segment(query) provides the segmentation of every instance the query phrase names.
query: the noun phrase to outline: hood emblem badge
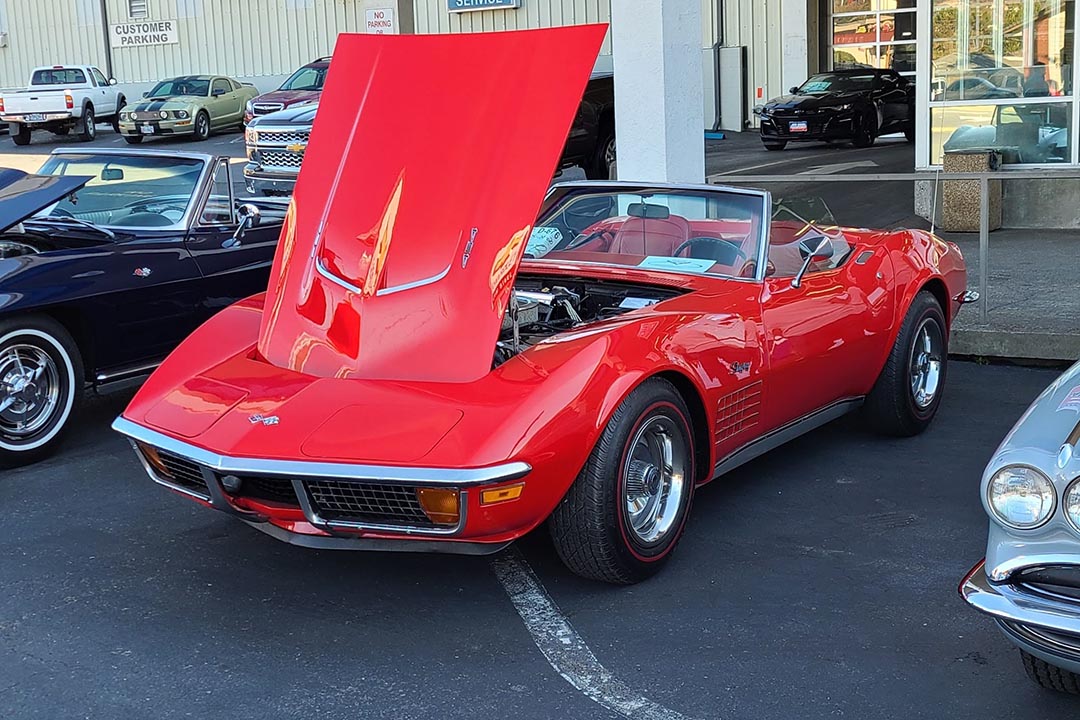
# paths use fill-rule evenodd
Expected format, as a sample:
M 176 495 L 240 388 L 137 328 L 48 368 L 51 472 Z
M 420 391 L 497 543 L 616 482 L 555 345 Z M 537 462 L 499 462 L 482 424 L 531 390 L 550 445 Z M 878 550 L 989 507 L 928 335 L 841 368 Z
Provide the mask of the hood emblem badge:
M 465 247 L 462 255 L 461 264 L 462 269 L 465 269 L 470 258 L 472 250 L 474 246 L 476 236 L 479 228 L 473 227 L 470 233 L 470 238 Z
M 249 416 L 248 421 L 252 424 L 261 424 L 265 426 L 271 426 L 279 424 L 279 419 L 277 415 L 265 416 L 259 414 L 256 414 Z
M 133 275 L 134 276 L 142 278 L 148 277 L 152 274 L 152 270 L 147 267 L 134 268 Z

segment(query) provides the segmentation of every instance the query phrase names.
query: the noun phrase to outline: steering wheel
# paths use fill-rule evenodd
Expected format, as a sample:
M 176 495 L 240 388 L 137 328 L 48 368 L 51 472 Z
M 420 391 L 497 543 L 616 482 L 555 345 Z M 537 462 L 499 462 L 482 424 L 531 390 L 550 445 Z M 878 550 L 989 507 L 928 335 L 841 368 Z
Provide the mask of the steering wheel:
M 582 246 L 595 239 L 609 235 L 613 241 L 615 233 L 612 229 L 602 228 L 580 238 L 575 240 L 568 244 L 565 250 L 572 250 Z
M 672 257 L 677 257 L 685 250 L 698 243 L 708 243 L 719 246 L 726 252 L 730 253 L 732 256 L 729 261 L 720 257 L 716 257 L 715 261 L 722 264 L 734 266 L 740 259 L 746 261 L 750 259 L 742 249 L 740 244 L 735 241 L 721 238 L 702 236 L 690 238 L 679 245 L 672 254 Z

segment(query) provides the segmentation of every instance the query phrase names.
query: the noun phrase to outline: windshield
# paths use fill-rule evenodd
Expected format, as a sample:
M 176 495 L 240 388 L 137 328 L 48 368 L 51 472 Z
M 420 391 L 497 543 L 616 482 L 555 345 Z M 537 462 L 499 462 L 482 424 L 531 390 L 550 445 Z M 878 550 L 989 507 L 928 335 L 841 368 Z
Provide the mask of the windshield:
M 813 95 L 840 92 L 847 92 L 868 90 L 872 89 L 875 77 L 873 73 L 858 74 L 850 73 L 826 73 L 813 76 L 797 89 L 799 94 L 808 94 Z
M 56 155 L 49 158 L 38 173 L 45 175 L 65 175 L 88 176 L 92 178 L 82 189 L 38 213 L 35 217 L 72 217 L 103 226 L 119 228 L 163 228 L 179 224 L 187 213 L 204 167 L 204 161 L 194 158 L 119 155 L 86 153 L 75 155 Z
M 324 67 L 314 68 L 308 66 L 297 71 L 281 86 L 280 90 L 305 91 L 311 91 L 322 90 L 328 68 Z
M 764 200 L 762 194 L 719 190 L 715 191 L 678 190 L 647 192 L 572 192 L 542 216 L 532 232 L 524 257 L 558 261 L 591 262 L 663 271 L 747 278 L 754 278 L 760 245 Z
M 210 79 L 202 78 L 176 78 L 158 83 L 145 97 L 156 98 L 176 96 L 209 96 Z

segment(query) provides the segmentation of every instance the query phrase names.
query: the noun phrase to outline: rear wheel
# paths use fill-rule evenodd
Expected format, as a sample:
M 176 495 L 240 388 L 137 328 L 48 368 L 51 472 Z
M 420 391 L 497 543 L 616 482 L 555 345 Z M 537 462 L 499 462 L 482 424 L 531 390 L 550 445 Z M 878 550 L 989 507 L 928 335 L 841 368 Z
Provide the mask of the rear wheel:
M 763 145 L 767 151 L 780 151 L 785 149 L 787 142 L 785 141 L 763 141 Z
M 0 322 L 0 466 L 13 467 L 27 464 L 43 458 L 54 450 L 75 411 L 83 390 L 84 373 L 79 352 L 69 333 L 59 324 L 47 317 L 25 316 Z
M 1070 694 L 1080 694 L 1080 676 L 1048 663 L 1022 650 L 1020 650 L 1021 656 L 1025 671 L 1029 678 L 1042 688 Z
M 17 131 L 11 136 L 15 145 L 22 146 L 29 145 L 31 138 L 31 132 L 30 127 L 24 124 L 20 124 Z
M 863 410 L 870 424 L 882 433 L 898 436 L 912 436 L 920 433 L 928 427 L 939 407 L 944 389 L 948 359 L 948 334 L 943 312 L 935 296 L 924 289 L 915 297 L 904 320 L 885 365 L 866 400 Z
M 694 486 L 694 448 L 688 409 L 675 388 L 664 379 L 654 378 L 643 383 L 618 406 L 576 480 L 550 518 L 549 526 L 556 550 L 565 564 L 576 574 L 592 579 L 621 584 L 636 583 L 656 573 L 669 558 L 681 537 L 690 508 Z
M 83 128 L 79 136 L 82 141 L 93 141 L 96 137 L 96 118 L 93 106 L 89 105 L 84 109 L 83 116 Z

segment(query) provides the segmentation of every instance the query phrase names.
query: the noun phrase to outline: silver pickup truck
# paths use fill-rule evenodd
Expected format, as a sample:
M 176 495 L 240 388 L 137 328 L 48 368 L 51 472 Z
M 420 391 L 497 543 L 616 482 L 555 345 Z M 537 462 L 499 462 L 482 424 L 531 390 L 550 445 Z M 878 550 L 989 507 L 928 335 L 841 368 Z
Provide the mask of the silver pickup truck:
M 74 129 L 85 142 L 96 138 L 96 124 L 105 121 L 117 125 L 119 112 L 126 104 L 124 94 L 115 87 L 116 81 L 105 76 L 98 68 L 91 66 L 48 66 L 33 69 L 26 90 L 5 91 L 0 96 L 0 124 L 6 123 L 15 145 L 28 145 L 33 130 L 45 130 L 57 135 L 65 135 Z

